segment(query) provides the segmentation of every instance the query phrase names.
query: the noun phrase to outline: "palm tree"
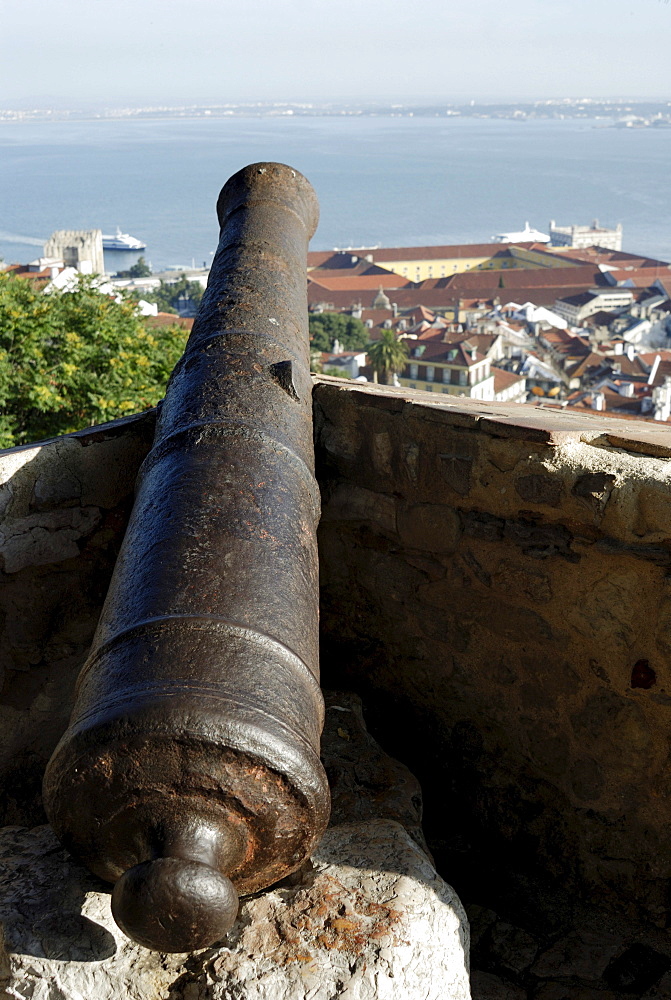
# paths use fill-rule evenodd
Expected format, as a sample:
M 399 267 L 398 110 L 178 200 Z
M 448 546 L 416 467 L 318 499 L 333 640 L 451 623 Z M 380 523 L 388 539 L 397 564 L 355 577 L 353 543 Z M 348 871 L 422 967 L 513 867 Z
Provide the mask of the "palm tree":
M 399 341 L 392 329 L 383 330 L 381 338 L 368 349 L 368 353 L 372 367 L 382 384 L 391 385 L 394 379 L 394 375 L 402 371 L 405 365 L 408 354 L 408 345 L 403 341 Z

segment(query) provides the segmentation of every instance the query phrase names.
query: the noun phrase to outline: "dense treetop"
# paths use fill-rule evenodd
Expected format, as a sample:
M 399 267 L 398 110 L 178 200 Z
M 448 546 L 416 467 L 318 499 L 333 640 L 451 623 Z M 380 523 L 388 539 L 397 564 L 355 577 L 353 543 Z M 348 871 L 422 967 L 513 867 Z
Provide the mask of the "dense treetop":
M 369 331 L 361 320 L 344 314 L 330 313 L 310 314 L 309 325 L 311 348 L 316 351 L 331 352 L 336 338 L 344 350 L 362 350 L 366 348 L 369 342 Z
M 183 350 L 188 333 L 178 325 L 148 330 L 137 314 L 136 304 L 129 300 L 118 301 L 97 289 L 93 280 L 81 276 L 75 290 L 43 292 L 27 280 L 0 273 L 0 446 L 4 448 L 69 432 L 152 407 L 162 397 L 169 375 Z

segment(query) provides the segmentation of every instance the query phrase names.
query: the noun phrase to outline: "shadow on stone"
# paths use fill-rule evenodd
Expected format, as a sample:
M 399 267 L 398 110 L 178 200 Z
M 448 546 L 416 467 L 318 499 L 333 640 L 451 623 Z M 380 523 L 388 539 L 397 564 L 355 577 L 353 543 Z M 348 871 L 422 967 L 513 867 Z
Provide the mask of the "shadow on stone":
M 611 962 L 605 971 L 603 977 L 606 982 L 611 988 L 639 996 L 658 982 L 671 966 L 671 961 L 668 957 L 641 943 L 634 943 L 625 952 Z
M 116 943 L 112 935 L 103 927 L 80 913 L 66 913 L 57 912 L 49 914 L 38 921 L 34 926 L 34 933 L 40 942 L 43 954 L 38 956 L 51 960 L 68 961 L 86 961 L 97 962 L 113 956 L 116 952 Z
M 10 966 L 23 955 L 49 961 L 88 963 L 100 962 L 117 954 L 117 945 L 113 934 L 98 921 L 109 911 L 109 887 L 74 862 L 60 846 L 50 828 L 43 826 L 28 830 L 18 827 L 5 828 L 0 834 L 0 968 L 5 961 Z

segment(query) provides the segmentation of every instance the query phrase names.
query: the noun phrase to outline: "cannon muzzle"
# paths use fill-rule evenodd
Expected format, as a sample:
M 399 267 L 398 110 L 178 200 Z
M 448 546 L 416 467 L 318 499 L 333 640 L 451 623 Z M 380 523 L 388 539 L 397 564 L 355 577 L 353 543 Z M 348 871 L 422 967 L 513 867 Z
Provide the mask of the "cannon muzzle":
M 154 444 L 140 471 L 133 511 L 89 657 L 80 674 L 72 719 L 48 766 L 43 785 L 47 815 L 64 845 L 96 874 L 113 883 L 112 910 L 120 927 L 140 944 L 162 951 L 187 951 L 217 943 L 235 921 L 238 894 L 262 889 L 299 867 L 321 836 L 329 816 L 328 786 L 318 755 L 323 713 L 318 667 L 318 569 L 316 530 L 320 507 L 314 467 L 306 292 L 306 251 L 319 217 L 315 191 L 301 174 L 282 164 L 260 163 L 244 168 L 226 183 L 217 202 L 221 233 L 206 292 L 184 354 L 172 374 L 158 418 Z

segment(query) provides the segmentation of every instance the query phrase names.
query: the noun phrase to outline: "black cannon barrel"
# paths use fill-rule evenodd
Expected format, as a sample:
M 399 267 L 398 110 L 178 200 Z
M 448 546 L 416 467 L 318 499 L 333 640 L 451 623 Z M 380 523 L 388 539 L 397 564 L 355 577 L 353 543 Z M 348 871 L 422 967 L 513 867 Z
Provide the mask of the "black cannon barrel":
M 329 812 L 328 787 L 318 754 L 324 709 L 318 679 L 318 563 L 316 542 L 319 496 L 314 471 L 306 291 L 306 251 L 319 217 L 313 187 L 299 172 L 279 163 L 260 163 L 246 167 L 226 182 L 217 205 L 222 233 L 203 302 L 183 356 L 172 375 L 158 419 L 155 442 L 140 471 L 135 504 L 89 658 L 81 671 L 71 723 L 48 765 L 44 786 L 47 815 L 63 843 L 96 874 L 113 883 L 112 910 L 122 930 L 142 944 L 162 951 L 188 951 L 218 942 L 236 919 L 238 894 L 262 889 L 299 867 L 322 834 Z

